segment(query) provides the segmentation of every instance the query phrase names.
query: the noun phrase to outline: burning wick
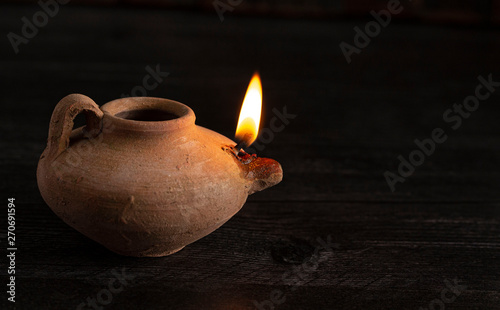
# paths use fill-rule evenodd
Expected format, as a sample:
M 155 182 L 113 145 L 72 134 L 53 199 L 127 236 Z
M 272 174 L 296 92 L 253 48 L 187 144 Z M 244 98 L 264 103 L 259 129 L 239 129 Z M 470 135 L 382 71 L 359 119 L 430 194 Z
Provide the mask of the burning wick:
M 262 88 L 259 74 L 255 72 L 250 82 L 242 104 L 237 126 L 235 137 L 238 143 L 235 147 L 236 151 L 249 146 L 257 139 L 260 122 L 262 106 Z
M 238 150 L 242 148 L 245 148 L 251 145 L 255 138 L 254 139 L 255 132 L 252 131 L 253 128 L 256 128 L 255 123 L 253 119 L 249 117 L 248 117 L 242 121 L 242 127 L 247 129 L 237 131 L 235 137 L 238 142 L 238 144 L 234 147 Z
M 250 134 L 246 134 L 243 139 L 239 140 L 239 141 L 234 147 L 235 149 L 239 151 L 239 150 L 244 149 L 250 145 L 249 140 L 250 142 L 251 136 Z
M 250 146 L 251 142 L 252 134 L 250 133 L 246 133 L 240 138 L 236 137 L 237 141 L 239 141 L 233 148 L 234 152 L 236 156 L 243 156 L 246 154 L 247 154 L 244 149 Z

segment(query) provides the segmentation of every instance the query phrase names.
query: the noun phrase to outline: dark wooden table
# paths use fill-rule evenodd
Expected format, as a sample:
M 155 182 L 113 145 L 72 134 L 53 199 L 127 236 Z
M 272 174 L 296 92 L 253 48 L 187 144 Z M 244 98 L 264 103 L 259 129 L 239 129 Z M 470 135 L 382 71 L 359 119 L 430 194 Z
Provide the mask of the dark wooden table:
M 241 17 L 228 13 L 221 24 L 217 14 L 122 8 L 61 7 L 59 13 L 15 54 L 6 36 L 10 32 L 21 33 L 23 15 L 31 18 L 39 7 L 19 6 L 0 9 L 1 116 L 2 212 L 2 252 L 6 253 L 6 198 L 15 196 L 17 205 L 16 309 L 74 309 L 92 299 L 104 309 L 255 309 L 359 309 L 500 309 L 500 90 L 494 93 L 454 131 L 443 119 L 443 113 L 475 92 L 479 75 L 500 81 L 500 31 L 493 29 L 420 24 L 392 23 L 348 64 L 338 45 L 343 41 L 353 44 L 354 26 L 364 26 L 368 20 L 320 21 Z M 132 258 L 115 255 L 67 226 L 52 213 L 39 194 L 35 174 L 38 158 L 45 146 L 50 115 L 56 103 L 68 93 L 84 93 L 100 104 L 130 93 L 146 74 L 145 66 L 157 67 L 170 74 L 148 95 L 181 101 L 194 109 L 198 124 L 232 137 L 243 94 L 254 69 L 260 69 L 265 99 L 263 127 L 268 127 L 275 109 L 296 115 L 258 154 L 280 160 L 285 174 L 282 184 L 251 196 L 241 211 L 220 229 L 171 256 L 160 258 Z M 398 183 L 392 193 L 384 177 L 385 171 L 397 172 L 400 154 L 406 159 L 415 148 L 414 139 L 426 139 L 439 126 L 449 137 L 402 183 Z M 0 308 L 14 309 L 5 292 L 8 261 L 5 253 L 1 260 L 2 292 Z M 124 271 L 122 290 L 109 294 L 108 283 Z M 320 245 L 330 239 L 330 246 Z

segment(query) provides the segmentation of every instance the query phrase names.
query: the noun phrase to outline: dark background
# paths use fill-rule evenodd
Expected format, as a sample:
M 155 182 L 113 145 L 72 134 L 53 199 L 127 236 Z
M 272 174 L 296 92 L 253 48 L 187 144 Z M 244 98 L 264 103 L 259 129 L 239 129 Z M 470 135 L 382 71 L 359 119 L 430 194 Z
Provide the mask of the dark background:
M 362 28 L 373 19 L 368 12 L 386 8 L 387 1 L 242 1 L 220 19 L 211 1 L 73 1 L 59 10 L 16 54 L 6 35 L 12 32 L 20 35 L 24 16 L 30 19 L 40 8 L 34 1 L 12 2 L 0 6 L 1 153 L 3 210 L 0 240 L 6 254 L 7 197 L 16 197 L 17 268 L 16 273 L 16 309 L 75 309 L 89 297 L 94 299 L 113 277 L 112 270 L 122 270 L 134 277 L 104 309 L 256 309 L 254 300 L 269 310 L 272 292 L 281 292 L 283 302 L 272 306 L 281 309 L 500 309 L 500 204 L 498 191 L 500 178 L 500 95 L 498 90 L 454 131 L 442 118 L 445 111 L 474 93 L 480 75 L 500 82 L 500 1 L 422 1 L 402 2 L 405 9 L 347 64 L 339 46 L 342 41 L 353 44 L 355 26 Z M 83 93 L 100 105 L 129 93 L 147 74 L 145 66 L 158 66 L 170 75 L 147 95 L 168 98 L 188 104 L 197 114 L 197 123 L 232 138 L 244 93 L 254 70 L 260 70 L 264 94 L 263 128 L 269 127 L 273 108 L 297 115 L 258 155 L 277 159 L 283 166 L 284 180 L 277 186 L 251 196 L 241 211 L 220 229 L 171 256 L 160 258 L 131 258 L 115 255 L 67 226 L 52 213 L 39 194 L 35 174 L 38 159 L 45 146 L 50 116 L 58 100 L 70 93 Z M 387 170 L 397 172 L 400 154 L 405 158 L 415 148 L 414 139 L 426 139 L 439 126 L 449 137 L 392 193 L 383 175 Z M 292 286 L 281 279 L 285 273 L 300 274 L 302 280 Z M 446 291 L 453 280 L 467 287 L 456 296 Z M 335 243 L 331 250 L 318 250 L 318 237 Z M 7 282 L 7 258 L 0 259 L 3 288 Z M 3 292 L 0 307 L 14 309 Z

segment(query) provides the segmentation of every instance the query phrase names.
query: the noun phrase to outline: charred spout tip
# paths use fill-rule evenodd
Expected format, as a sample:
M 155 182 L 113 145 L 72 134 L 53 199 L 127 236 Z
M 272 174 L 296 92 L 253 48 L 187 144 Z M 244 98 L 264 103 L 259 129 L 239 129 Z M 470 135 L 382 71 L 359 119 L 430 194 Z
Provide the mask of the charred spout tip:
M 251 162 L 247 165 L 249 173 L 248 172 L 247 179 L 252 180 L 252 184 L 249 190 L 249 195 L 273 186 L 281 182 L 283 178 L 283 171 L 281 165 L 275 160 L 267 158 L 257 158 Z
M 248 192 L 249 195 L 273 186 L 281 182 L 283 178 L 283 170 L 279 162 L 273 159 L 257 157 L 257 155 L 247 153 L 242 149 L 237 148 L 237 146 L 229 145 L 221 147 L 222 149 L 231 155 L 241 168 L 243 177 L 250 182 L 250 186 Z

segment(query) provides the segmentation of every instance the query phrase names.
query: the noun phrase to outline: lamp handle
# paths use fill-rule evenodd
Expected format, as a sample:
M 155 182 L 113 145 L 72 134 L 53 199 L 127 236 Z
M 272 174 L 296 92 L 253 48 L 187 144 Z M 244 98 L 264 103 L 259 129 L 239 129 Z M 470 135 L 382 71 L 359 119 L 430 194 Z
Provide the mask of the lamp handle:
M 99 108 L 99 107 L 93 100 L 86 96 L 79 94 L 70 94 L 58 102 L 52 114 L 50 123 L 48 139 L 48 157 L 54 159 L 67 149 L 69 146 L 70 136 L 74 126 L 74 118 L 79 114 L 83 112 L 85 115 L 86 121 L 86 125 L 83 130 L 84 134 L 87 138 L 93 138 L 100 134 L 102 127 L 103 112 Z

